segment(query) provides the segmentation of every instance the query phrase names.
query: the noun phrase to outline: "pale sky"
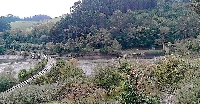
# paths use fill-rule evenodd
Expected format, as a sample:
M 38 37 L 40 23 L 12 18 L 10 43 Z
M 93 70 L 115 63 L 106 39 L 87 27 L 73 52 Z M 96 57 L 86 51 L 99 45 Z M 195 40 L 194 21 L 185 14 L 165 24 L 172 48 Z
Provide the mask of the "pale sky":
M 16 16 L 19 16 L 20 18 L 25 17 L 33 16 L 39 14 L 43 14 L 51 16 L 52 18 L 60 16 L 63 14 L 69 13 L 71 5 L 72 7 L 74 3 L 75 2 L 79 0 L 1 0 L 0 7 L 0 16 L 4 16 L 8 14 L 12 14 Z

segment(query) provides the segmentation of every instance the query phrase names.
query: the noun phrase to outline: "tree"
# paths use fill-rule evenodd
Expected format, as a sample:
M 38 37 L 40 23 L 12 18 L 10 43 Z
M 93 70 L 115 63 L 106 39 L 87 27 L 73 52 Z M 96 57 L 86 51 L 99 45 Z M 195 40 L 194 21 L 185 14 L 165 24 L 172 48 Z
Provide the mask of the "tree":
M 23 80 L 27 77 L 27 73 L 26 69 L 24 69 L 20 70 L 20 72 L 18 74 L 18 78 L 20 82 L 25 81 Z
M 6 51 L 5 47 L 2 45 L 0 45 L 0 53 L 1 55 L 5 53 Z
M 200 0 L 194 0 L 191 4 L 192 9 L 198 14 L 200 14 Z
M 0 77 L 0 92 L 1 92 L 5 91 L 10 88 L 14 85 L 15 85 L 15 82 L 12 80 L 4 77 Z
M 11 27 L 8 21 L 6 21 L 6 17 L 2 16 L 0 18 L 0 32 L 2 32 L 6 30 L 9 30 Z
M 47 15 L 38 14 L 40 15 L 29 16 L 31 17 L 26 17 L 22 20 L 27 21 L 39 21 L 51 19 L 51 17 Z
M 0 92 L 4 91 L 10 88 L 16 84 L 17 82 L 17 81 L 14 77 L 16 73 L 12 67 L 6 67 L 1 71 L 0 76 Z

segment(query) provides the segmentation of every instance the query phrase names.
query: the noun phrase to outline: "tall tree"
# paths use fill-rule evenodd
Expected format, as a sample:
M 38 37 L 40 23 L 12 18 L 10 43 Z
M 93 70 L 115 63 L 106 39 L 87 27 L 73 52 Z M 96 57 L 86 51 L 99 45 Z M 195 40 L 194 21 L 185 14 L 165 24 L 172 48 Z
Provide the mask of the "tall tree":
M 6 17 L 5 16 L 1 16 L 0 19 L 0 32 L 2 32 L 6 30 L 9 30 L 11 27 L 8 21 L 6 21 Z

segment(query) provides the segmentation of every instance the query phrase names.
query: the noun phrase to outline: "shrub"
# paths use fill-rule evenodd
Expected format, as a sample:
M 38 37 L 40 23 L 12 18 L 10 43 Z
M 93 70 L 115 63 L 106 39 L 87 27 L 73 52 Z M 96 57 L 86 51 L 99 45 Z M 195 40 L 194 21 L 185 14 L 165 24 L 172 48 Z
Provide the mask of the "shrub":
M 0 77 L 0 92 L 6 91 L 6 90 L 10 88 L 16 84 L 16 81 L 13 79 L 6 78 L 4 77 Z
M 160 101 L 159 100 L 157 96 L 153 96 L 146 92 L 146 85 L 144 85 L 146 80 L 145 77 L 146 79 L 145 71 L 146 65 L 144 69 L 142 66 L 138 65 L 135 66 L 130 64 L 131 63 L 124 62 L 122 64 L 121 62 L 119 69 L 117 70 L 120 70 L 124 76 L 124 81 L 123 79 L 124 84 L 122 84 L 123 91 L 121 95 L 121 98 L 120 102 L 123 104 L 131 104 L 129 103 L 138 104 L 145 104 L 143 103 L 152 104 L 159 104 Z
M 8 67 L 4 68 L 2 72 L 0 74 L 0 92 L 1 92 L 5 91 L 13 86 L 17 83 L 17 79 L 15 78 L 14 77 L 16 73 L 12 67 Z
M 101 69 L 97 69 L 95 73 L 96 73 L 96 74 L 94 78 L 94 82 L 99 86 L 100 86 L 105 89 L 109 92 L 115 88 L 117 86 L 119 86 L 122 79 L 122 77 L 116 68 L 112 67 L 106 67 L 108 68 Z
M 121 96 L 121 103 L 124 104 L 159 104 L 160 102 L 158 98 L 144 93 L 145 92 L 138 92 L 137 85 L 135 82 L 137 82 L 132 78 L 126 80 L 124 86 L 123 84 L 124 91 L 122 95 Z
M 25 77 L 26 79 L 27 73 L 26 69 L 24 69 L 20 70 L 20 72 L 18 74 L 18 78 L 20 82 L 24 81 Z
M 37 85 L 32 85 L 25 87 L 23 87 L 19 89 L 17 89 L 12 92 L 4 94 L 4 96 L 0 95 L 0 103 L 5 104 L 36 104 L 40 103 L 47 102 L 54 100 L 58 100 L 56 99 L 59 95 L 59 92 L 62 87 L 61 87 L 56 84 L 48 84 L 46 85 L 39 86 Z
M 200 71 L 199 66 L 200 66 L 199 62 L 200 60 L 195 60 L 191 62 L 190 63 L 191 71 L 188 72 L 186 77 L 182 80 L 179 86 L 179 89 L 177 89 L 176 94 L 175 92 L 178 102 L 179 103 L 183 103 L 188 104 L 190 103 L 195 104 L 200 103 L 200 77 L 199 73 Z
M 200 77 L 194 77 L 191 79 L 185 79 L 181 84 L 180 90 L 179 88 L 176 92 L 176 96 L 179 103 L 183 103 L 187 104 L 191 103 L 189 104 L 196 104 L 200 103 Z
M 18 78 L 20 82 L 27 80 L 29 78 L 38 72 L 42 70 L 45 66 L 47 62 L 47 60 L 43 60 L 37 64 L 34 68 L 35 69 L 30 68 L 28 71 L 25 69 L 20 70 L 20 72 L 18 74 Z
M 124 104 L 135 103 L 135 104 L 140 103 L 158 104 L 159 103 L 159 99 L 156 97 L 146 93 L 145 90 L 145 86 L 144 88 L 142 87 L 145 82 L 143 82 L 144 76 L 142 70 L 140 66 L 135 67 L 133 66 L 129 63 L 125 61 L 121 60 L 120 62 L 120 66 L 116 67 L 108 67 L 101 69 L 96 70 L 96 74 L 94 77 L 94 81 L 97 85 L 106 90 L 107 90 L 107 94 L 109 99 L 115 99 L 115 101 L 119 101 Z
M 186 63 L 186 61 L 177 57 L 173 56 L 171 57 L 167 57 L 167 58 L 163 60 L 159 63 L 153 66 L 153 71 L 154 75 L 153 76 L 155 77 L 156 85 L 159 90 L 164 90 L 166 88 L 168 89 L 169 87 L 172 91 L 174 89 L 181 80 L 182 79 L 185 77 L 186 73 L 190 68 L 190 64 Z
M 42 60 L 42 61 L 35 65 L 34 69 L 37 71 L 33 74 L 35 74 L 40 71 L 44 69 L 45 65 L 47 64 L 47 60 L 45 59 Z
M 84 79 L 80 80 L 81 79 L 69 79 L 67 80 L 58 82 L 58 83 L 47 84 L 43 85 L 31 85 L 14 90 L 13 92 L 7 93 L 4 94 L 4 98 L 1 93 L 0 96 L 0 103 L 13 104 L 17 103 L 18 104 L 34 104 L 45 103 L 53 101 L 56 101 L 62 104 L 69 103 L 77 104 L 78 103 L 95 103 L 104 102 L 104 98 L 105 90 L 103 89 L 98 88 L 97 86 L 91 83 Z
M 57 60 L 56 65 L 55 67 L 52 67 L 51 71 L 45 75 L 43 76 L 37 77 L 35 82 L 33 83 L 38 84 L 53 83 L 58 81 L 62 81 L 67 79 L 70 78 L 78 78 L 76 79 L 83 77 L 83 70 L 73 65 L 75 64 L 69 64 L 69 63 L 67 64 L 65 60 Z

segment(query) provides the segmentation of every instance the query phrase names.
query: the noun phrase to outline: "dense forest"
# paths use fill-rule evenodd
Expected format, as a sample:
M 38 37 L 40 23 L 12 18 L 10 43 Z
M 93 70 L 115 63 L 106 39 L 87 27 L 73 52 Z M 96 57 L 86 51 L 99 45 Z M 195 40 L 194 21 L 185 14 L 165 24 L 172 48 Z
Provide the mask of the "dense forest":
M 12 50 L 13 48 L 17 51 L 22 50 L 31 51 L 32 49 L 41 50 L 46 50 L 46 54 L 55 54 L 78 53 L 92 53 L 96 49 L 100 49 L 100 52 L 104 54 L 118 54 L 120 50 L 136 48 L 143 48 L 145 49 L 158 48 L 162 46 L 162 44 L 170 42 L 173 43 L 180 40 L 188 38 L 196 38 L 199 33 L 198 23 L 199 25 L 199 16 L 191 10 L 189 0 L 181 1 L 171 0 L 167 1 L 159 0 L 113 0 L 115 1 L 101 0 L 97 1 L 91 0 L 85 0 L 81 1 L 75 2 L 71 8 L 71 13 L 66 15 L 66 17 L 64 17 L 58 22 L 55 25 L 51 23 L 47 24 L 41 24 L 28 30 L 17 30 L 5 31 L 1 36 L 1 46 L 6 50 Z M 22 49 L 22 47 L 26 47 L 26 49 Z M 40 15 L 36 16 L 40 18 Z M 46 15 L 42 16 L 46 18 Z M 35 18 L 34 16 L 31 18 Z

